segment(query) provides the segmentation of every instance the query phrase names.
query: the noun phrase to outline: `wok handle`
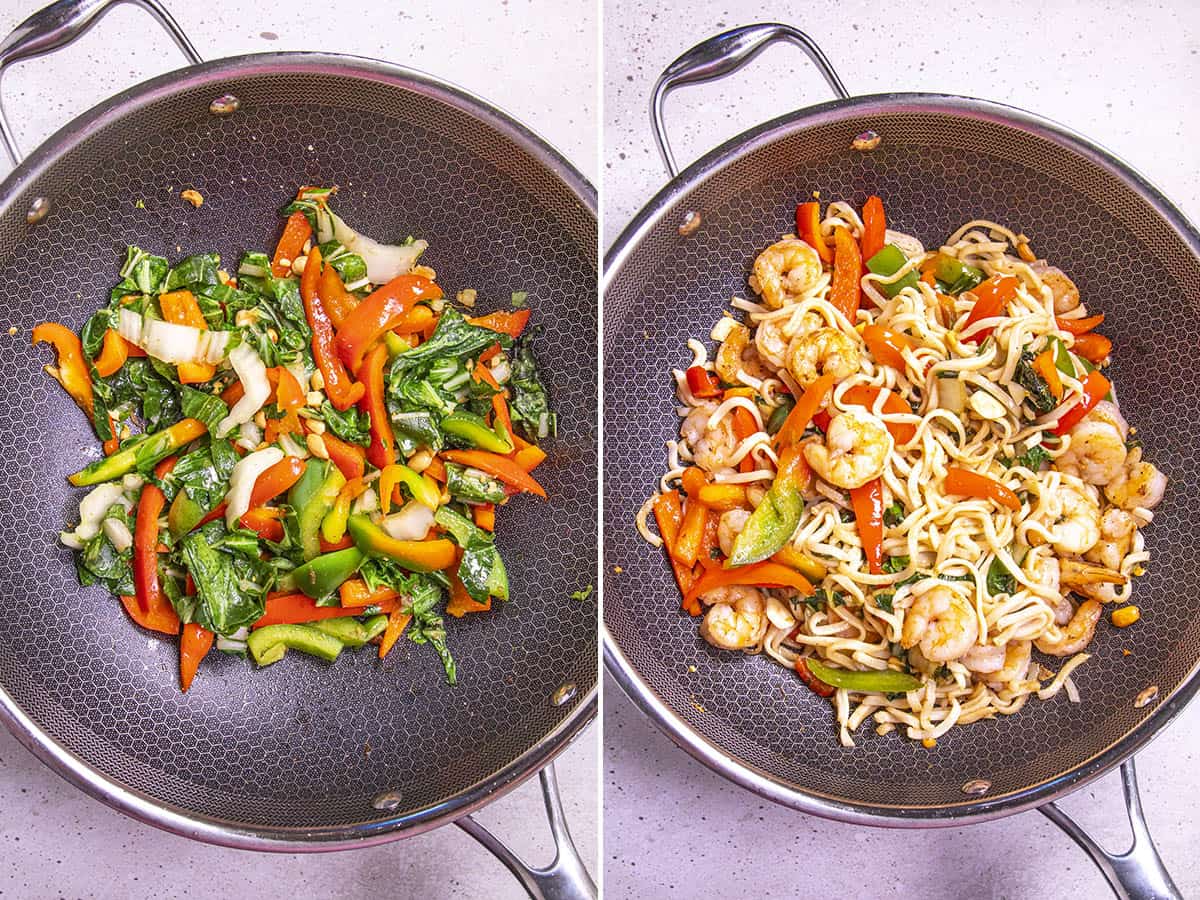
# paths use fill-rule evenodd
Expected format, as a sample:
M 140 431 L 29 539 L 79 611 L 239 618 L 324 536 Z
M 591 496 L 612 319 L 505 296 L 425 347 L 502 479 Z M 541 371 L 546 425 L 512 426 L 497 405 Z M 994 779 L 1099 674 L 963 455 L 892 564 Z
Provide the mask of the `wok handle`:
M 850 96 L 828 59 L 818 45 L 806 34 L 793 27 L 778 23 L 759 23 L 731 29 L 704 40 L 682 54 L 663 71 L 654 87 L 651 103 L 651 123 L 656 143 L 665 166 L 673 179 L 678 173 L 678 167 L 669 143 L 664 122 L 663 109 L 665 98 L 675 87 L 712 81 L 733 73 L 754 59 L 770 44 L 780 41 L 796 44 L 805 52 L 839 99 L 846 99 Z
M 132 3 L 150 13 L 170 35 L 191 64 L 200 64 L 202 59 L 176 21 L 158 0 L 58 0 L 26 18 L 0 44 L 0 73 L 13 63 L 51 53 L 71 43 L 88 31 L 108 10 L 122 2 Z M 13 164 L 17 165 L 22 157 L 0 97 L 0 140 Z
M 1134 840 L 1128 850 L 1120 854 L 1111 853 L 1099 845 L 1072 819 L 1053 802 L 1041 807 L 1039 811 L 1065 832 L 1088 853 L 1107 879 L 1115 894 L 1122 900 L 1182 900 L 1182 896 L 1167 871 L 1153 843 L 1144 817 L 1137 785 L 1135 765 L 1132 758 L 1122 764 L 1121 771 L 1126 808 Z
M 551 762 L 539 774 L 547 814 L 556 849 L 554 860 L 545 868 L 532 867 L 513 852 L 489 831 L 471 816 L 466 816 L 455 823 L 497 857 L 517 878 L 533 900 L 596 900 L 597 888 L 571 838 L 562 807 L 555 770 Z

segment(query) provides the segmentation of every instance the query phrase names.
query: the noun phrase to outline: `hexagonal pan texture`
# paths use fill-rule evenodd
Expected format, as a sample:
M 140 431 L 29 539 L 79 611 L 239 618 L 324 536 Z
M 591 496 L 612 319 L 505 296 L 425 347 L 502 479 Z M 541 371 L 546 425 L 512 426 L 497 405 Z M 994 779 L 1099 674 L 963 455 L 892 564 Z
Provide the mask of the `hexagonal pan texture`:
M 7 468 L 0 505 L 0 715 L 44 759 L 92 793 L 144 819 L 194 837 L 258 849 L 347 846 L 432 827 L 505 791 L 550 758 L 595 713 L 596 607 L 569 596 L 596 578 L 596 229 L 594 192 L 564 159 L 518 124 L 477 99 L 425 76 L 366 60 L 316 55 L 279 54 L 220 61 L 159 78 L 126 92 L 71 123 L 35 152 L 0 188 L 0 282 L 8 287 L 3 326 L 15 325 L 0 378 L 0 434 Z M 78 328 L 107 296 L 127 243 L 172 257 L 217 248 L 231 267 L 243 248 L 272 248 L 281 227 L 277 211 L 300 184 L 339 184 L 338 208 L 347 220 L 383 240 L 419 234 L 432 242 L 425 259 L 448 290 L 477 287 L 480 310 L 508 306 L 511 291 L 525 290 L 540 330 L 535 344 L 561 428 L 538 475 L 551 499 L 519 498 L 499 514 L 498 540 L 508 564 L 514 599 L 486 614 L 448 621 L 449 642 L 459 664 L 459 685 L 448 687 L 431 648 L 404 642 L 383 662 L 370 652 L 348 653 L 332 668 L 298 653 L 262 672 L 240 660 L 213 654 L 186 696 L 178 692 L 176 642 L 138 631 L 111 596 L 76 584 L 70 553 L 56 543 L 57 533 L 76 513 L 79 496 L 63 479 L 98 452 L 82 414 L 42 370 L 45 348 L 29 349 L 29 329 L 47 318 Z M 209 102 L 229 91 L 242 101 L 236 115 L 214 117 Z M 40 225 L 26 225 L 26 212 L 37 195 L 51 199 L 51 213 Z M 550 697 L 565 682 L 577 686 L 572 701 L 555 706 Z M 191 186 L 206 198 L 199 210 L 178 199 Z M 374 797 L 398 790 L 388 810 L 375 809 Z

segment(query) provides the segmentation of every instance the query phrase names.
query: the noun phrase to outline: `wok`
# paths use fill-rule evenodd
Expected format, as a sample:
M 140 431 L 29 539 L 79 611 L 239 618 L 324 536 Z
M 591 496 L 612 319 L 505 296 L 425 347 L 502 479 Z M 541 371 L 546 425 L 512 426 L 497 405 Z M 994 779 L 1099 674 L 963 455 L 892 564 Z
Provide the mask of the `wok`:
M 595 608 L 569 596 L 595 579 L 596 229 L 594 190 L 565 159 L 522 125 L 478 98 L 427 75 L 379 62 L 331 54 L 275 53 L 204 62 L 158 0 L 137 0 L 169 32 L 191 65 L 126 91 L 77 118 L 32 152 L 0 185 L 0 282 L 8 287 L 7 324 L 18 326 L 0 381 L 0 431 L 9 470 L 0 494 L 0 541 L 6 548 L 0 585 L 0 719 L 42 760 L 88 793 L 138 819 L 192 838 L 245 849 L 295 852 L 352 848 L 407 836 L 455 821 L 500 856 L 534 896 L 587 896 L 595 892 L 563 821 L 550 762 L 594 715 L 596 707 Z M 216 248 L 230 261 L 247 248 L 269 248 L 278 236 L 278 207 L 299 184 L 340 184 L 339 209 L 347 219 L 382 240 L 413 233 L 431 239 L 427 259 L 447 286 L 478 288 L 481 310 L 517 289 L 530 292 L 547 386 L 562 424 L 539 476 L 552 498 L 545 504 L 520 501 L 505 509 L 497 539 L 508 564 L 515 599 L 484 615 L 447 624 L 461 683 L 449 688 L 430 649 L 405 643 L 382 663 L 369 653 L 349 654 L 331 670 L 301 654 L 262 671 L 250 671 L 244 661 L 214 653 L 187 696 L 176 688 L 176 644 L 140 634 L 104 592 L 77 586 L 70 555 L 55 539 L 80 500 L 63 479 L 95 453 L 93 436 L 73 403 L 40 371 L 45 354 L 28 346 L 29 328 L 48 318 L 79 328 L 111 287 L 119 259 L 130 242 L 170 257 Z M 530 869 L 468 815 L 540 770 L 558 856 L 549 868 Z M 0 68 L 70 43 L 97 21 L 115 0 L 61 0 L 24 21 L 0 46 Z M 184 187 L 199 188 L 206 202 L 195 210 L 177 196 Z M 6 120 L 0 136 L 15 163 L 20 156 Z
M 1182 366 L 1157 362 L 1190 358 L 1200 339 L 1200 235 L 1144 177 L 1087 138 L 1030 113 L 980 100 L 929 93 L 850 97 L 820 48 L 805 34 L 784 24 L 759 24 L 727 31 L 683 53 L 658 79 L 651 106 L 655 136 L 672 179 L 635 217 L 606 255 L 604 280 L 604 524 L 605 544 L 604 649 L 607 668 L 630 697 L 682 748 L 726 777 L 769 799 L 818 815 L 867 825 L 926 827 L 980 821 L 1038 807 L 1089 852 L 1120 896 L 1179 896 L 1150 841 L 1140 810 L 1132 755 L 1176 716 L 1200 685 L 1200 609 L 1191 600 L 1200 512 L 1193 472 L 1200 438 L 1194 386 Z M 1031 702 L 1019 714 L 952 730 L 933 752 L 860 728 L 855 749 L 840 749 L 828 704 L 810 693 L 792 674 L 761 659 L 716 651 L 700 639 L 694 622 L 680 612 L 669 567 L 633 528 L 634 516 L 664 467 L 664 442 L 678 434 L 669 369 L 686 355 L 686 338 L 706 335 L 731 296 L 744 293 L 752 254 L 787 228 L 797 199 L 815 190 L 859 204 L 871 193 L 885 197 L 891 226 L 935 245 L 969 218 L 987 218 L 1025 229 L 1040 254 L 1062 266 L 1077 282 L 1090 308 L 1107 313 L 1105 329 L 1118 349 L 1112 367 L 1124 407 L 1152 459 L 1173 479 L 1146 537 L 1153 561 L 1136 588 L 1144 619 L 1117 639 L 1107 622 L 1090 649 L 1094 657 L 1073 676 L 1085 702 Z M 663 99 L 675 87 L 721 77 L 741 67 L 775 40 L 801 46 L 838 98 L 774 119 L 728 141 L 678 174 L 663 125 Z M 1100 848 L 1052 802 L 1120 764 L 1135 845 L 1119 856 Z M 1136 696 L 1151 684 L 1159 687 L 1156 701 L 1137 708 Z

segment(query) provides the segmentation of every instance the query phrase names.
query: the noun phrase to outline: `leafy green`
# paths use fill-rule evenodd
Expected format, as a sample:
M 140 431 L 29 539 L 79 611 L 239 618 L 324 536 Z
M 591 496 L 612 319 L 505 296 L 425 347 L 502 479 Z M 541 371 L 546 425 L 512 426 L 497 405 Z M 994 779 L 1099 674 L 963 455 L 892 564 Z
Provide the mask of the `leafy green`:
M 885 509 L 883 519 L 885 525 L 889 527 L 894 527 L 899 525 L 904 520 L 905 514 L 904 506 L 899 501 L 895 501 Z
M 999 458 L 999 462 L 1007 467 L 1022 466 L 1036 472 L 1050 458 L 1048 453 L 1040 443 L 1014 459 Z
M 779 406 L 775 407 L 770 416 L 766 424 L 766 430 L 768 434 L 774 435 L 781 429 L 788 416 L 791 412 L 795 405 L 795 401 L 790 395 L 786 395 L 783 399 Z
M 506 570 L 498 550 L 494 545 L 493 536 L 477 527 L 468 518 L 444 505 L 435 512 L 435 522 L 445 528 L 464 551 L 458 574 L 471 597 L 483 603 L 490 596 L 500 600 L 508 600 L 509 588 Z
M 338 273 L 343 283 L 349 288 L 353 290 L 350 286 L 359 284 L 367 278 L 367 271 L 364 259 L 359 255 L 349 250 L 340 242 L 335 239 L 320 244 L 319 248 L 323 262 L 332 266 Z
M 206 253 L 186 257 L 171 268 L 167 276 L 163 290 L 168 291 L 199 285 L 213 285 L 219 283 L 218 269 L 220 264 L 220 256 L 215 253 Z
M 573 592 L 570 595 L 571 599 L 577 600 L 582 602 L 588 600 L 592 595 L 594 591 L 594 585 L 590 583 L 584 589 Z
M 195 418 L 205 423 L 210 432 L 215 432 L 216 425 L 228 415 L 229 409 L 219 396 L 182 384 L 178 388 L 182 414 L 186 417 Z
M 456 664 L 445 643 L 445 631 L 442 617 L 436 613 L 435 609 L 441 598 L 441 591 L 427 581 L 422 581 L 412 595 L 409 611 L 413 618 L 406 633 L 410 640 L 418 644 L 429 644 L 433 646 L 441 659 L 448 684 L 452 685 L 456 684 Z
M 169 264 L 166 258 L 153 255 L 131 244 L 127 249 L 126 261 L 118 273 L 122 281 L 114 291 L 121 290 L 120 296 L 131 293 L 153 294 L 160 291 L 169 271 Z
M 170 501 L 179 490 L 186 490 L 190 499 L 207 512 L 216 507 L 227 493 L 229 479 L 238 457 L 229 442 L 213 440 L 206 446 L 181 456 L 170 474 L 163 481 L 164 492 Z
M 505 485 L 497 479 L 475 469 L 469 469 L 453 463 L 446 463 L 447 488 L 452 497 L 465 502 L 488 503 L 502 503 L 506 496 Z
M 105 334 L 108 329 L 117 329 L 118 323 L 118 308 L 113 306 L 100 309 L 91 316 L 81 331 L 80 336 L 83 349 L 86 356 L 90 358 L 94 357 L 100 352 Z
M 994 596 L 1000 594 L 1011 594 L 1016 590 L 1017 582 L 1014 576 L 1001 561 L 999 557 L 995 557 L 989 566 L 986 581 L 986 586 L 990 595 Z
M 132 550 L 127 550 L 123 553 L 118 553 L 102 529 L 99 533 L 84 545 L 83 549 L 76 557 L 77 574 L 81 585 L 103 584 L 113 594 L 131 594 L 135 592 L 131 566 Z M 121 503 L 115 503 L 106 511 L 104 519 L 115 518 L 123 522 L 132 530 L 133 523 Z
M 889 556 L 883 563 L 882 567 L 884 572 L 890 574 L 895 574 L 904 570 L 910 565 L 910 558 L 907 556 Z
M 437 360 L 444 357 L 454 357 L 460 359 L 474 355 L 496 343 L 506 348 L 512 345 L 511 337 L 483 327 L 472 325 L 453 307 L 447 307 L 443 312 L 437 326 L 429 340 L 415 348 L 401 352 L 393 363 L 389 378 L 393 385 L 398 381 L 402 381 L 419 371 L 426 371 Z
M 514 426 L 520 426 L 530 440 L 535 441 L 557 433 L 557 416 L 550 408 L 546 391 L 540 379 L 533 354 L 527 337 L 517 342 L 511 355 L 512 374 L 508 384 L 512 391 L 510 413 Z
M 1024 348 L 1014 371 L 1014 378 L 1028 393 L 1028 400 L 1038 414 L 1048 413 L 1056 407 L 1057 403 L 1045 379 L 1032 368 L 1036 355 L 1032 350 Z
M 399 450 L 406 458 L 420 447 L 426 447 L 435 453 L 443 447 L 443 435 L 438 425 L 439 419 L 429 412 L 421 410 L 415 410 L 391 415 L 394 436 Z
M 183 416 L 175 384 L 160 375 L 148 357 L 130 359 L 116 372 L 107 378 L 93 378 L 96 432 L 103 441 L 112 437 L 108 424 L 108 415 L 127 404 L 140 406 L 140 414 L 147 432 L 158 431 L 175 423 Z M 121 420 L 127 417 L 117 416 Z
M 320 413 L 330 432 L 344 441 L 368 447 L 370 441 L 370 417 L 366 412 L 353 406 L 344 411 L 339 411 L 327 400 L 320 406 Z
M 203 627 L 223 636 L 251 624 L 263 615 L 265 607 L 265 595 L 270 583 L 269 575 L 259 561 L 247 559 L 237 539 L 231 540 L 222 523 L 217 520 L 185 537 L 182 542 L 183 560 L 194 581 L 200 602 L 196 611 L 196 619 Z
M 527 305 L 528 297 L 528 292 L 524 291 L 516 291 L 511 293 L 511 306 L 515 308 L 525 307 Z
M 890 613 L 894 612 L 893 605 L 894 593 L 879 593 L 874 595 L 874 600 L 877 606 L 884 611 Z

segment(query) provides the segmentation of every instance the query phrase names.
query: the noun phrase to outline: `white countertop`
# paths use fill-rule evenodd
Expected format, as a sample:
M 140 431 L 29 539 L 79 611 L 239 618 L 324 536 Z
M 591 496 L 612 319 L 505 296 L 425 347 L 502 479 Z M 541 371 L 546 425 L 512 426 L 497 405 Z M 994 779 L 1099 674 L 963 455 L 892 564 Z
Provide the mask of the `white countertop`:
M 148 898 L 229 896 L 376 898 L 398 896 L 520 898 L 526 896 L 502 865 L 457 828 L 450 827 L 404 841 L 353 852 L 304 855 L 257 854 L 198 844 L 137 823 L 90 799 L 53 774 L 0 727 L 0 897 Z M 593 182 L 597 177 L 595 37 L 598 17 L 592 2 L 573 2 L 568 12 L 555 0 L 460 3 L 415 0 L 312 7 L 292 3 L 211 0 L 201 3 L 164 0 L 204 58 L 277 50 L 320 50 L 370 56 L 421 69 L 461 85 L 500 106 L 549 140 Z M 120 6 L 76 44 L 54 56 L 20 64 L 4 76 L 3 97 L 18 139 L 26 152 L 75 115 L 131 84 L 182 65 L 177 49 L 148 16 L 132 6 Z M 573 835 L 586 859 L 597 859 L 596 786 L 598 729 L 592 726 L 562 754 L 556 766 Z M 552 853 L 536 778 L 478 814 L 481 821 L 536 864 L 547 864 Z M 0 0 L 0 33 L 5 33 L 46 0 Z
M 830 5 L 691 2 L 667 8 L 649 0 L 607 0 L 603 202 L 605 246 L 667 179 L 651 137 L 647 110 L 650 91 L 660 71 L 686 48 L 725 28 L 779 18 L 808 32 L 821 45 L 852 94 L 921 90 L 971 95 L 1013 104 L 1056 119 L 1102 142 L 1147 175 L 1195 221 L 1200 221 L 1200 183 L 1196 163 L 1200 141 L 1200 14 L 1194 3 L 1045 2 L 994 7 L 944 2 L 892 6 L 855 0 Z M 605 878 L 609 896 L 711 898 L 762 896 L 1072 899 L 1109 896 L 1105 883 L 1083 852 L 1039 814 L 1032 812 L 973 827 L 919 831 L 858 828 L 801 815 L 733 786 L 673 746 L 609 680 L 605 703 Z M 752 125 L 801 106 L 830 99 L 825 84 L 798 48 L 773 47 L 740 73 L 718 83 L 680 89 L 668 99 L 666 117 L 679 161 L 684 164 Z M 1136 758 L 1149 827 L 1184 897 L 1200 895 L 1200 870 L 1191 866 L 1200 817 L 1196 805 L 1200 704 L 1195 704 Z M 1063 806 L 1115 850 L 1128 844 L 1118 777 L 1113 773 L 1063 802 Z

